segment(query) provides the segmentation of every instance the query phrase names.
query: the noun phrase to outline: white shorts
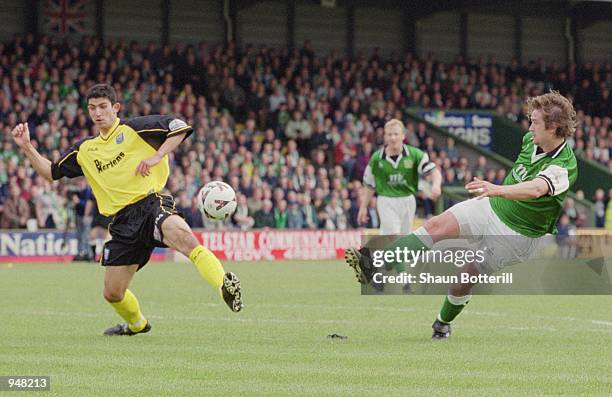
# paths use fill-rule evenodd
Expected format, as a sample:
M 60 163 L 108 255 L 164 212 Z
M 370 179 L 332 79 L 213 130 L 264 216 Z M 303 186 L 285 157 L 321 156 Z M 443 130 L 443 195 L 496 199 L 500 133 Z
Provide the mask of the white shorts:
M 416 201 L 414 195 L 401 197 L 391 197 L 379 196 L 377 199 L 377 208 L 380 220 L 380 235 L 405 235 L 411 233 L 416 210 Z
M 507 266 L 522 262 L 530 257 L 533 252 L 537 249 L 540 239 L 521 235 L 504 224 L 494 212 L 488 197 L 478 200 L 474 198 L 459 203 L 448 209 L 458 221 L 460 229 L 460 237 L 467 239 L 471 243 L 476 243 L 477 250 L 483 250 L 485 260 L 481 263 L 475 263 L 480 273 L 487 274 L 493 273 Z

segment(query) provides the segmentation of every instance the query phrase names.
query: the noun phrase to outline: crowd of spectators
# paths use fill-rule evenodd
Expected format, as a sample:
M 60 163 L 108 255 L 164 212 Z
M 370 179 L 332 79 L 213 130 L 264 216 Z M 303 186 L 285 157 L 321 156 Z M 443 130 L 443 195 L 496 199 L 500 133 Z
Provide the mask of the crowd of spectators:
M 0 44 L 0 203 L 2 228 L 20 228 L 33 219 L 38 227 L 63 227 L 66 217 L 66 184 L 49 183 L 36 174 L 11 141 L 10 130 L 19 122 L 28 122 L 34 144 L 43 155 L 55 161 L 78 140 L 95 134 L 84 103 L 86 88 L 97 82 L 112 82 L 121 99 L 121 118 L 160 113 L 178 115 L 194 127 L 194 135 L 183 143 L 171 157 L 172 171 L 167 186 L 192 227 L 216 227 L 202 219 L 194 204 L 199 187 L 213 179 L 225 179 L 238 192 L 238 211 L 225 225 L 245 229 L 254 227 L 347 229 L 360 226 L 356 220 L 362 174 L 373 150 L 382 145 L 383 124 L 392 117 L 406 121 L 408 142 L 423 149 L 440 168 L 445 186 L 462 185 L 476 175 L 500 184 L 507 171 L 490 167 L 485 156 L 470 164 L 466 157 L 460 156 L 452 137 L 440 148 L 428 133 L 425 124 L 408 121 L 403 110 L 407 107 L 466 108 L 492 109 L 523 124 L 522 99 L 554 88 L 573 98 L 579 111 L 580 127 L 572 143 L 577 153 L 602 162 L 612 169 L 610 158 L 612 64 L 563 67 L 545 64 L 540 60 L 521 66 L 516 62 L 504 67 L 493 59 L 470 61 L 459 58 L 453 63 L 436 62 L 431 56 L 382 59 L 375 50 L 370 57 L 345 58 L 336 53 L 317 57 L 308 41 L 298 50 L 247 47 L 177 44 L 173 47 L 113 40 L 103 45 L 97 38 L 86 37 L 77 45 L 43 36 L 37 42 L 31 35 L 17 36 L 11 42 Z M 421 215 L 432 216 L 435 205 L 428 196 L 428 181 L 422 181 L 419 197 Z M 371 201 L 369 227 L 378 227 L 375 198 Z M 606 206 L 612 191 L 602 198 Z

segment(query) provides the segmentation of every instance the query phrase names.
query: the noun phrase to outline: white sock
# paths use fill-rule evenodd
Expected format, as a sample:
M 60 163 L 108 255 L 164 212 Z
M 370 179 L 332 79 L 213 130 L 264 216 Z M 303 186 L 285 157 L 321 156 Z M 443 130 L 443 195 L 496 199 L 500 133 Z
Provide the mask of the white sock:
M 420 227 L 414 231 L 413 234 L 417 236 L 423 243 L 428 249 L 431 249 L 434 244 L 433 240 L 431 236 L 424 227 Z

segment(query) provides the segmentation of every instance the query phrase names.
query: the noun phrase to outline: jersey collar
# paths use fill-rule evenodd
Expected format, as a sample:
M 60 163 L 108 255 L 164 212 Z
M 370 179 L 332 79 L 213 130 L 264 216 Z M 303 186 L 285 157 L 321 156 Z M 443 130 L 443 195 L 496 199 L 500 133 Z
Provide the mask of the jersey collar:
M 565 146 L 567 142 L 564 140 L 558 147 L 548 152 L 544 152 L 542 148 L 534 144 L 535 148 L 532 154 L 531 162 L 533 163 L 545 157 L 549 157 L 554 158 L 558 156 Z
M 401 159 L 408 156 L 408 151 L 406 145 L 403 145 L 402 153 L 400 153 L 400 154 L 395 161 L 389 156 L 387 156 L 385 151 L 386 147 L 386 145 L 382 148 L 382 153 L 381 160 L 386 160 L 394 167 L 392 168 L 397 168 L 399 164 Z
M 117 116 L 117 118 L 113 125 L 106 136 L 106 138 L 105 138 L 100 131 L 99 135 L 102 140 L 102 141 L 106 142 L 111 138 L 118 128 L 118 127 L 120 123 L 120 120 Z

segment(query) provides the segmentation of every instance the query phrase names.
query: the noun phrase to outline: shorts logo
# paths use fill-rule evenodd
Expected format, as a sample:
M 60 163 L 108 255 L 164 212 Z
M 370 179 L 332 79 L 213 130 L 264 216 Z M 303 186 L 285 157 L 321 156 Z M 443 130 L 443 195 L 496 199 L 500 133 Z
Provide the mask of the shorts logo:
M 107 261 L 108 261 L 110 254 L 110 250 L 109 248 L 105 248 L 103 254 L 104 260 Z
M 169 123 L 169 127 L 170 131 L 173 131 L 186 127 L 187 125 L 183 120 L 179 119 L 174 119 Z
M 116 144 L 121 144 L 124 140 L 124 136 L 123 132 L 119 134 L 116 138 Z
M 165 214 L 162 213 L 158 214 L 154 222 L 153 239 L 162 242 L 161 229 L 159 224 L 158 224 L 161 219 L 162 219 L 164 215 Z

